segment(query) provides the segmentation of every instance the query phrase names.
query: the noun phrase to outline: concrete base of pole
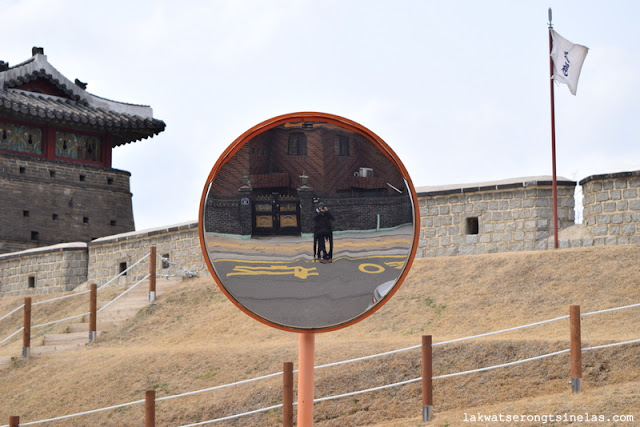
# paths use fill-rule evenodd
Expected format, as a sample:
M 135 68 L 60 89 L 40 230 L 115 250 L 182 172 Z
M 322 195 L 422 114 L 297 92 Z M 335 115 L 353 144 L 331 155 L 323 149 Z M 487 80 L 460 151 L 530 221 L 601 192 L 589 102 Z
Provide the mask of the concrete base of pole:
M 23 347 L 22 350 L 22 357 L 24 358 L 28 358 L 30 355 L 30 347 Z
M 573 378 L 571 379 L 572 391 L 573 393 L 577 393 L 581 392 L 581 378 Z
M 423 406 L 422 409 L 422 421 L 425 422 L 430 422 L 432 418 L 433 414 L 432 406 Z
M 156 292 L 154 291 L 150 291 L 149 294 L 149 303 L 154 303 L 156 300 Z
M 90 331 L 89 334 L 89 341 L 90 343 L 94 341 L 96 338 L 96 332 L 92 331 Z

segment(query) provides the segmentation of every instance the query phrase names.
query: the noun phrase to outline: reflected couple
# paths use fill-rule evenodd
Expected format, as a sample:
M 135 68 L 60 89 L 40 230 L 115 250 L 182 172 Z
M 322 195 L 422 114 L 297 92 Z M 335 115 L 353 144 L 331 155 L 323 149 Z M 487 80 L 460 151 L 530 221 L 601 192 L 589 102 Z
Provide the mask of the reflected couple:
M 315 113 L 287 116 L 255 128 L 236 141 L 212 171 L 206 186 L 201 211 L 202 236 L 211 271 L 228 295 L 246 311 L 275 326 L 295 330 L 323 330 L 351 322 L 371 309 L 385 295 L 375 297 L 376 289 L 384 283 L 388 293 L 405 270 L 407 262 L 415 253 L 415 193 L 393 154 L 362 127 L 332 116 Z

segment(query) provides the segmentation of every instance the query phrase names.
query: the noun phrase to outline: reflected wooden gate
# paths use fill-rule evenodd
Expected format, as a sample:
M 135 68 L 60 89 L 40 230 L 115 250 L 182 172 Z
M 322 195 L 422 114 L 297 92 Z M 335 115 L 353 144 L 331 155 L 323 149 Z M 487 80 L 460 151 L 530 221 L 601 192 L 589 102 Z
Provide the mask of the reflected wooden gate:
M 252 215 L 253 219 L 253 234 L 260 235 L 300 235 L 300 204 L 299 199 L 291 196 L 282 196 L 274 192 L 271 196 L 260 196 L 255 199 L 253 203 Z

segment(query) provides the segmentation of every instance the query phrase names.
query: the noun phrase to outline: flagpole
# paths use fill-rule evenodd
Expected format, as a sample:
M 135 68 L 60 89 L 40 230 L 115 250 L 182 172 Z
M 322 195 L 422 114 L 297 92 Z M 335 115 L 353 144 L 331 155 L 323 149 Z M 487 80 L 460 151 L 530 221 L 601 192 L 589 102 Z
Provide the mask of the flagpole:
M 554 240 L 554 248 L 558 249 L 559 245 L 558 236 L 558 210 L 557 187 L 556 162 L 555 133 L 555 119 L 554 84 L 553 75 L 554 73 L 552 56 L 551 56 L 553 45 L 551 29 L 552 31 L 552 12 L 550 7 L 549 10 L 549 50 L 550 72 L 550 93 L 551 115 L 551 128 L 552 162 L 552 188 L 553 210 Z

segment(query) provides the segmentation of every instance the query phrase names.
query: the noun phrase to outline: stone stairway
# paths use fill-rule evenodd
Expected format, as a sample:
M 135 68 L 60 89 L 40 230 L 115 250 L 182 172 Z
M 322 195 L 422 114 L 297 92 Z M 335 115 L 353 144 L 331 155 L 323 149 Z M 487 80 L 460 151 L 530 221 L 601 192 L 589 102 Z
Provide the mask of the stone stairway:
M 149 305 L 148 281 L 144 281 L 132 290 L 102 311 L 98 313 L 96 339 L 99 340 L 101 336 L 116 329 L 122 324 L 136 315 L 139 310 Z M 32 341 L 31 355 L 46 354 L 74 350 L 84 346 L 89 343 L 89 315 L 85 315 L 76 323 L 69 324 L 64 333 L 54 334 L 47 334 L 36 341 Z M 182 282 L 182 277 L 175 278 L 158 278 L 156 284 L 156 299 L 159 300 L 167 289 Z M 0 365 L 10 363 L 11 357 L 0 358 Z M 99 303 L 98 309 L 104 306 L 107 302 Z

